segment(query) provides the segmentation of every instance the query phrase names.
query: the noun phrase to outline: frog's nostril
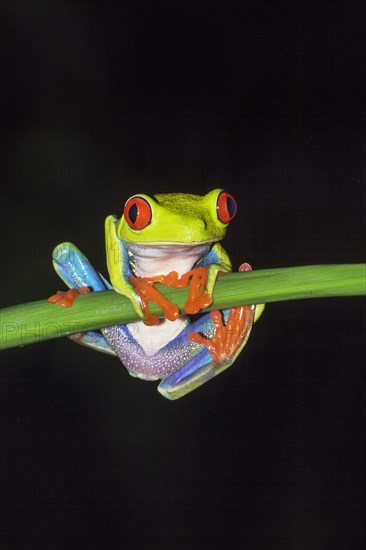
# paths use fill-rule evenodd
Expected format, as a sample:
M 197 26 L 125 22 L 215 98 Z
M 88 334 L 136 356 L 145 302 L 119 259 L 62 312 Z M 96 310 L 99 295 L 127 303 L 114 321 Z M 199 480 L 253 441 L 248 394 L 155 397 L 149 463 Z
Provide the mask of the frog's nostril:
M 207 226 L 207 224 L 204 220 L 200 220 L 201 224 L 200 222 L 200 226 L 201 230 L 205 230 Z

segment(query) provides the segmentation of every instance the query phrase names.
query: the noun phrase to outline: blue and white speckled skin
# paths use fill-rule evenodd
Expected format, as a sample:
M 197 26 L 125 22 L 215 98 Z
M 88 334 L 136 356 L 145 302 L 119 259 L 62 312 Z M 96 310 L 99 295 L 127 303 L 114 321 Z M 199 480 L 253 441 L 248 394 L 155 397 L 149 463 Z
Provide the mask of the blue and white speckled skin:
M 175 331 L 179 333 L 157 350 L 144 348 L 139 341 L 139 330 L 143 331 L 156 330 L 156 327 L 147 327 L 140 322 L 123 325 L 117 325 L 103 329 L 99 332 L 88 332 L 71 338 L 82 344 L 100 351 L 118 356 L 131 375 L 147 380 L 162 380 L 157 390 L 169 399 L 175 399 L 191 391 L 229 366 L 233 361 L 228 364 L 214 364 L 211 356 L 207 348 L 201 344 L 190 341 L 187 336 L 190 332 L 199 332 L 207 338 L 213 338 L 215 330 L 210 315 L 206 314 L 191 324 L 188 316 L 181 317 L 178 321 L 170 322 L 165 321 L 161 323 L 181 323 Z M 56 247 L 53 254 L 53 262 L 56 271 L 69 288 L 88 286 L 98 292 L 112 287 L 101 275 L 96 272 L 86 257 L 72 243 L 64 243 Z M 196 265 L 205 265 L 218 262 L 215 252 L 211 247 Z M 225 322 L 230 310 L 223 310 Z M 129 254 L 126 247 L 125 254 Z

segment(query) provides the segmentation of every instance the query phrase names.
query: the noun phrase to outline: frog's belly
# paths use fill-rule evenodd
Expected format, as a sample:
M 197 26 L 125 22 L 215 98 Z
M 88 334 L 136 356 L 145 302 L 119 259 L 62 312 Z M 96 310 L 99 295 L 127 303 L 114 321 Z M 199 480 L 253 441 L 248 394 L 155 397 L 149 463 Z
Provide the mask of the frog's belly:
M 170 321 L 166 319 L 160 321 L 160 325 L 147 326 L 141 321 L 127 324 L 128 330 L 144 351 L 147 356 L 154 356 L 160 349 L 164 347 L 177 337 L 180 333 L 189 323 L 187 316 L 182 316 L 174 321 Z

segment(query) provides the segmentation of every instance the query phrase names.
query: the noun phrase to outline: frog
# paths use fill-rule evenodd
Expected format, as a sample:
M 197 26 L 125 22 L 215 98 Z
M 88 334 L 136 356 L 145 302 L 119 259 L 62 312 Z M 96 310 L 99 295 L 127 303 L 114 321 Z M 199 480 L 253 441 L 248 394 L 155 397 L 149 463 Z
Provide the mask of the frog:
M 262 313 L 264 305 L 247 305 L 204 313 L 200 313 L 212 304 L 214 288 L 218 277 L 232 271 L 231 260 L 221 244 L 230 223 L 237 213 L 237 204 L 233 196 L 219 187 L 203 195 L 183 193 L 147 194 L 135 194 L 124 203 L 122 216 L 108 215 L 105 221 L 105 237 L 106 259 L 109 281 L 100 273 L 73 243 L 63 242 L 53 250 L 53 264 L 57 273 L 68 287 L 68 291 L 59 291 L 50 297 L 48 301 L 70 308 L 78 295 L 112 289 L 131 300 L 139 321 L 103 328 L 99 331 L 88 331 L 71 335 L 71 340 L 87 347 L 118 357 L 132 376 L 149 381 L 160 381 L 156 389 L 167 399 L 174 400 L 188 394 L 232 365 L 248 341 L 253 324 Z M 183 313 L 155 287 L 156 282 L 178 288 L 188 287 L 189 291 Z M 165 314 L 162 319 L 150 312 L 149 305 L 152 301 L 158 304 Z M 238 271 L 251 271 L 251 265 L 243 262 Z

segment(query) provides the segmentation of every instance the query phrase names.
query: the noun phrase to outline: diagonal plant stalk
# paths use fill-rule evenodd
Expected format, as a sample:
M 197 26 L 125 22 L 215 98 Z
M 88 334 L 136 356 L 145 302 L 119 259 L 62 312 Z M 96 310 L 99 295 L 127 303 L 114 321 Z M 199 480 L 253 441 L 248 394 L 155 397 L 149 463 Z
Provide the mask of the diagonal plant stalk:
M 270 269 L 239 273 L 230 273 L 219 278 L 215 287 L 213 304 L 206 311 L 250 304 L 256 304 L 299 299 L 366 295 L 366 264 L 336 264 Z M 139 320 L 129 300 L 113 291 L 109 290 L 80 296 L 71 308 L 64 308 L 56 304 L 52 304 L 45 300 L 9 307 L 0 311 L 0 349 L 4 349 L 33 343 L 69 335 L 74 333 L 97 329 Z M 176 289 L 157 284 L 158 289 L 184 313 L 184 305 L 188 296 L 188 289 Z M 162 310 L 154 304 L 150 304 L 151 312 L 162 316 Z

